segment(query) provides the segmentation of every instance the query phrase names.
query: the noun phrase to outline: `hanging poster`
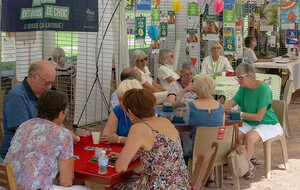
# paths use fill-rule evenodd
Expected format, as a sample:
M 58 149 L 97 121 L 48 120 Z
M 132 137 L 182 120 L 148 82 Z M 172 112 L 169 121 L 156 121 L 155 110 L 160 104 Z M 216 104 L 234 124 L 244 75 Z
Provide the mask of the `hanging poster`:
M 126 3 L 125 10 L 129 11 L 133 11 L 134 9 L 134 0 L 126 0 Z
M 136 11 L 141 12 L 147 11 L 151 11 L 151 0 L 136 0 Z
M 168 26 L 167 22 L 161 22 L 160 25 L 160 40 L 162 40 L 162 41 L 166 39 L 168 34 Z
M 299 22 L 299 2 L 282 2 L 281 5 L 281 28 L 284 29 L 300 29 L 298 28 Z
M 158 8 L 153 8 L 152 11 L 152 23 L 155 23 L 160 22 L 160 9 Z
M 235 41 L 235 47 L 237 59 L 239 59 L 243 58 L 243 40 L 242 33 L 241 31 L 243 30 L 236 30 L 235 33 L 236 34 L 235 37 L 236 38 Z
M 218 15 L 204 15 L 203 18 L 203 29 L 202 27 L 203 39 L 206 40 L 219 40 L 218 33 L 219 30 L 218 25 Z
M 127 18 L 126 20 L 127 30 L 127 34 L 130 35 L 135 35 L 135 19 L 131 19 Z
M 197 37 L 198 33 L 197 35 L 197 29 L 187 29 L 187 42 L 190 43 L 196 43 L 198 40 L 198 35 Z
M 224 0 L 224 9 L 233 9 L 233 5 L 235 4 L 235 0 Z
M 2 40 L 2 58 L 3 58 L 2 62 L 15 62 L 16 60 L 16 53 L 15 38 L 13 37 L 3 37 Z
M 260 31 L 273 31 L 273 26 L 277 26 L 278 20 L 278 6 L 273 4 L 263 4 L 261 5 L 260 6 Z
M 228 53 L 235 52 L 235 39 L 234 28 L 224 27 L 224 34 L 223 32 L 224 40 L 224 54 Z
M 235 25 L 235 29 L 240 30 L 244 29 L 243 28 L 243 16 L 244 18 L 243 13 L 243 2 L 241 1 L 237 1 L 235 5 L 235 10 L 236 10 L 235 12 L 236 16 Z
M 196 19 L 199 15 L 199 12 L 198 3 L 194 2 L 190 2 L 189 4 L 188 2 L 188 15 L 189 19 L 192 19 L 192 17 L 196 17 Z
M 136 42 L 141 43 L 143 43 L 145 39 L 146 31 L 146 17 L 136 17 L 135 20 L 135 36 Z
M 152 41 L 151 45 L 152 49 L 151 52 L 152 54 L 156 54 L 159 53 L 159 47 L 160 43 L 158 39 L 156 41 L 152 40 L 151 43 Z
M 168 24 L 175 24 L 175 12 L 173 11 L 168 11 Z
M 67 31 L 73 31 L 98 32 L 98 0 L 88 0 L 90 1 L 82 0 L 59 0 L 61 1 L 53 0 L 42 0 L 44 1 L 36 0 L 2 0 L 2 10 L 1 23 L 2 31 L 11 32 L 39 31 L 44 30 Z
M 235 9 L 224 9 L 223 12 L 223 17 L 224 27 L 234 27 L 235 23 Z
M 299 40 L 299 30 L 289 29 L 288 29 L 286 33 L 286 44 L 291 45 L 297 45 L 299 44 L 295 41 Z

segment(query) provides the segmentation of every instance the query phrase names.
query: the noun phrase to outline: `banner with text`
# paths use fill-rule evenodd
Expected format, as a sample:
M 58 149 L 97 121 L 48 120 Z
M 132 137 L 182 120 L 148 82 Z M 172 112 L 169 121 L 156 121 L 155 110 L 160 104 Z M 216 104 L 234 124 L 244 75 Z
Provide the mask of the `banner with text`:
M 90 1 L 82 0 L 32 0 L 2 0 L 2 30 L 8 32 L 15 32 L 32 31 L 45 30 L 68 31 L 75 31 L 98 32 L 98 0 L 88 0 Z

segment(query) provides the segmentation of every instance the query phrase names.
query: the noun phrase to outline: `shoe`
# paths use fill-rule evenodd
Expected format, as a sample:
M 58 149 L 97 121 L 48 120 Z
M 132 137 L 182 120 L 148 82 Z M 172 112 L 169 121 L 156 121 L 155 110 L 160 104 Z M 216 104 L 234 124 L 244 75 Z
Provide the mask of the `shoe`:
M 215 180 L 209 180 L 209 178 L 206 182 L 205 187 L 212 188 L 213 188 L 217 185 L 216 184 Z
M 254 165 L 252 165 L 251 164 L 250 169 L 243 177 L 247 180 L 254 178 L 255 176 L 254 172 L 256 169 Z

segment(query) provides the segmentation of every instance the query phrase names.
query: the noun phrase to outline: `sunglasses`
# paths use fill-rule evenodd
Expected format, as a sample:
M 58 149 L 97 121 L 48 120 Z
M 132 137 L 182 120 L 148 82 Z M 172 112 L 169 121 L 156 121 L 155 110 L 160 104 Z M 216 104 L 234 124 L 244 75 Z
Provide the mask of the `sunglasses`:
M 244 77 L 248 75 L 249 74 L 242 74 L 244 75 L 236 76 L 235 79 L 238 80 L 242 80 L 243 78 Z
M 144 58 L 137 61 L 141 62 L 145 61 L 146 62 L 147 61 L 147 57 Z

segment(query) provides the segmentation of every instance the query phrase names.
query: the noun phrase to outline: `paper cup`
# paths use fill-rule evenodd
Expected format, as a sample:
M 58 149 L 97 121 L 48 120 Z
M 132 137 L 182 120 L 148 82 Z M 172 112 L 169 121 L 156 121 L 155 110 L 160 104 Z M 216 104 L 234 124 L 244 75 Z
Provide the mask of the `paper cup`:
M 99 144 L 100 140 L 100 132 L 92 132 L 92 136 L 93 144 Z
M 222 72 L 222 77 L 226 77 L 226 72 Z

